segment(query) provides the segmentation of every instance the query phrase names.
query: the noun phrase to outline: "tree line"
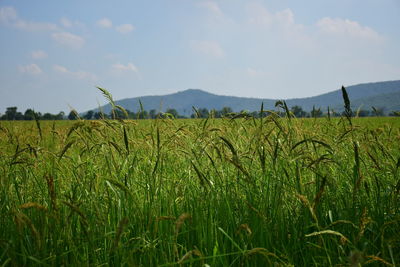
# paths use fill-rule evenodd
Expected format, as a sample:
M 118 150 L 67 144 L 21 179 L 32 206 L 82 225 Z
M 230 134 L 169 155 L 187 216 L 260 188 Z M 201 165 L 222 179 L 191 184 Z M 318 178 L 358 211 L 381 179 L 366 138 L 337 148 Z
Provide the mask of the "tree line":
M 28 109 L 23 113 L 18 111 L 17 107 L 8 107 L 4 114 L 0 114 L 0 120 L 74 120 L 79 118 L 88 120 L 107 119 L 145 119 L 168 118 L 189 118 L 178 113 L 176 109 L 170 108 L 163 112 L 159 112 L 154 109 L 135 112 L 129 110 L 113 109 L 110 113 L 106 114 L 102 112 L 90 110 L 81 116 L 74 110 L 70 111 L 67 116 L 62 110 L 57 114 L 35 112 L 33 109 Z M 276 113 L 280 116 L 287 116 L 286 112 L 282 111 L 257 111 L 249 112 L 250 111 L 233 112 L 232 107 L 224 107 L 220 110 L 203 108 L 198 109 L 194 108 L 190 118 L 206 118 L 211 117 L 216 118 L 231 117 L 229 118 L 250 117 L 258 118 L 267 116 L 272 112 Z M 324 112 L 319 108 L 314 108 L 309 112 L 302 109 L 302 107 L 296 105 L 290 108 L 290 113 L 297 118 L 316 118 L 325 116 L 338 117 L 344 115 L 343 113 L 339 113 L 328 109 L 328 111 Z M 362 110 L 354 111 L 352 116 L 362 117 L 381 116 L 389 115 L 390 116 L 400 116 L 400 111 L 393 111 L 386 115 L 384 108 L 372 108 L 372 110 Z
M 66 118 L 65 113 L 61 111 L 57 114 L 46 113 L 42 114 L 40 112 L 36 112 L 32 109 L 28 109 L 23 113 L 18 111 L 16 107 L 10 107 L 6 108 L 5 114 L 0 115 L 0 120 L 33 120 L 37 119 L 44 120 L 62 120 Z

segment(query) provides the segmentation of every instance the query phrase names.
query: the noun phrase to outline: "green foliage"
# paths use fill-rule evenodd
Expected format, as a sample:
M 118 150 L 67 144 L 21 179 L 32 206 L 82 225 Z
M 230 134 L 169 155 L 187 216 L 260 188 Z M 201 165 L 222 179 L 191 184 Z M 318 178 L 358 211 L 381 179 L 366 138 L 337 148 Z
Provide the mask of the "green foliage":
M 352 125 L 351 118 L 353 114 L 350 104 L 350 101 L 346 90 L 344 86 L 342 86 L 342 93 L 344 104 L 345 111 L 344 112 L 345 117 L 347 118 L 351 126 L 351 123 Z
M 305 112 L 302 108 L 302 107 L 296 105 L 291 107 L 291 111 L 295 117 L 300 118 L 307 117 L 307 112 Z
M 88 120 L 92 119 L 94 115 L 94 111 L 91 110 L 87 112 L 83 117 L 84 119 Z
M 71 110 L 68 116 L 67 115 L 68 120 L 74 120 L 78 119 L 78 114 L 76 110 Z
M 29 265 L 46 266 L 169 266 L 173 265 L 208 266 L 357 266 L 364 264 L 393 266 L 400 263 L 400 208 L 399 201 L 400 181 L 400 126 L 398 118 L 352 118 L 353 127 L 349 127 L 342 118 L 288 119 L 271 112 L 269 116 L 260 118 L 214 119 L 211 115 L 204 119 L 178 120 L 169 117 L 153 120 L 43 121 L 0 121 L 0 265 L 21 266 Z

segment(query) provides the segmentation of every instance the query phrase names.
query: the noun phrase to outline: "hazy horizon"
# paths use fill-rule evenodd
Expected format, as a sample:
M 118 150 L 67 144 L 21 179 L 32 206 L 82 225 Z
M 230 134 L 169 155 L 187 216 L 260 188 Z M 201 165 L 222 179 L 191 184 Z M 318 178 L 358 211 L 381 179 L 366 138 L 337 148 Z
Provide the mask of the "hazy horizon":
M 95 86 L 106 88 L 117 99 L 151 95 L 165 95 L 189 89 L 200 89 L 213 94 L 256 98 L 281 99 L 311 97 L 339 89 L 341 85 L 349 86 L 363 83 L 396 80 L 400 80 L 400 2 L 393 0 L 371 0 L 307 1 L 307 5 L 292 0 L 252 1 L 199 1 L 181 0 L 159 1 L 80 1 L 56 2 L 48 0 L 30 1 L 26 0 L 18 1 L 5 0 L 0 2 L 0 38 L 1 43 L 0 80 L 0 113 L 4 112 L 6 107 L 17 106 L 20 112 L 30 107 L 42 112 L 57 113 L 61 111 L 69 112 L 70 106 L 79 111 L 88 110 L 106 102 Z

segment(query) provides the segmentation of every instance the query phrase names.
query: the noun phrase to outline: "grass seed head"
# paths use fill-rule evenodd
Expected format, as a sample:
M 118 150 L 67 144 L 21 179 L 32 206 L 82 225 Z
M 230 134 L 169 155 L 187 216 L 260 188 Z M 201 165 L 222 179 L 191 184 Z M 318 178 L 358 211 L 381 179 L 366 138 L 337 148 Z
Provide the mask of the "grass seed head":
M 188 213 L 184 213 L 182 214 L 178 217 L 178 218 L 175 223 L 175 233 L 177 236 L 182 226 L 185 221 L 190 219 L 192 218 L 190 214 Z

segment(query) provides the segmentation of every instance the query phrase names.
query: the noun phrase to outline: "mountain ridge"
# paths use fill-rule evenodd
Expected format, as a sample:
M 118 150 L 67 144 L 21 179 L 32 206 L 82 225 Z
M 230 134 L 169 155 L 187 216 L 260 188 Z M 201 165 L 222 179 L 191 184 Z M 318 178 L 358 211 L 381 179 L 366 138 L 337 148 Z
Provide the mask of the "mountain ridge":
M 149 95 L 137 97 L 120 99 L 115 101 L 116 104 L 135 112 L 140 110 L 139 99 L 145 110 L 149 110 L 153 109 L 165 112 L 166 109 L 173 108 L 181 115 L 190 116 L 192 113 L 192 107 L 200 108 L 215 109 L 219 110 L 226 106 L 231 107 L 234 112 L 238 112 L 242 110 L 255 111 L 259 110 L 262 102 L 264 105 L 264 109 L 275 109 L 275 102 L 282 99 L 269 99 L 249 97 L 243 97 L 213 94 L 201 89 L 190 88 L 185 90 L 174 93 L 163 95 Z M 362 109 L 371 109 L 372 107 L 387 108 L 387 112 L 394 110 L 400 110 L 400 80 L 364 83 L 348 86 L 346 89 L 352 104 L 352 108 L 355 109 L 362 107 Z M 341 90 L 340 89 L 318 95 L 309 97 L 284 99 L 289 107 L 296 106 L 300 106 L 306 111 L 310 111 L 314 107 L 326 110 L 328 106 L 336 111 L 341 112 L 343 109 L 343 103 Z M 111 112 L 111 104 L 106 104 L 99 108 L 105 113 Z M 97 112 L 100 109 L 92 109 Z

